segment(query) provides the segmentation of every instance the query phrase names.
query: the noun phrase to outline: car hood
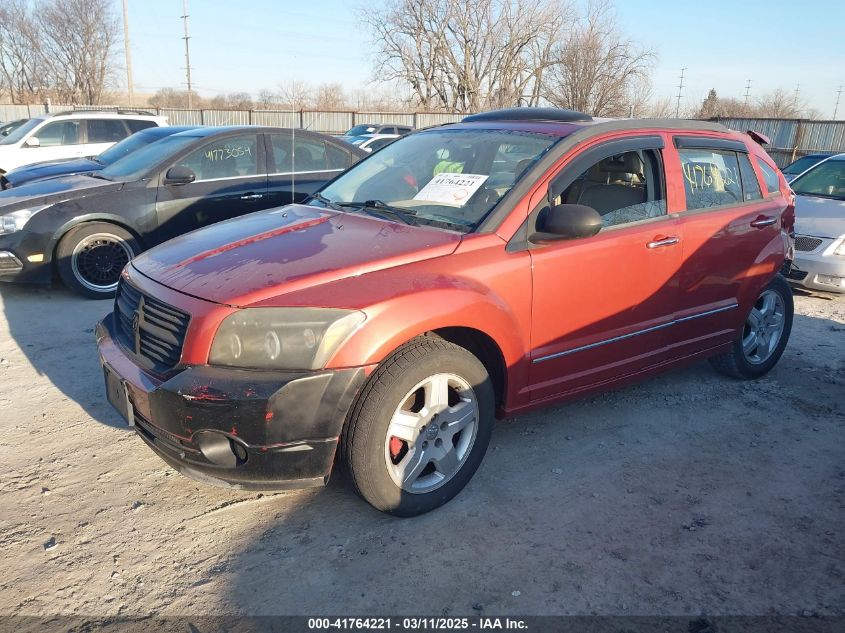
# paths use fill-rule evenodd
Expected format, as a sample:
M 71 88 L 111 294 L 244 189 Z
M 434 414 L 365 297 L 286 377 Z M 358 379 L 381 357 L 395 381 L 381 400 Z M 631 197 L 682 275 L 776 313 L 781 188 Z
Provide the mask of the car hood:
M 797 195 L 795 207 L 795 230 L 796 234 L 835 239 L 845 235 L 845 200 L 841 200 L 805 195 Z
M 22 208 L 58 203 L 63 201 L 120 189 L 124 186 L 124 182 L 114 182 L 82 175 L 70 175 L 47 180 L 31 182 L 8 190 L 0 191 L 0 214 L 6 213 Z
M 14 185 L 19 182 L 45 178 L 63 175 L 76 174 L 101 170 L 104 166 L 89 158 L 69 159 L 37 163 L 20 167 L 12 170 L 5 175 L 6 179 Z
M 133 259 L 132 266 L 143 275 L 163 285 L 192 296 L 214 302 L 236 306 L 285 304 L 282 295 L 296 290 L 400 265 L 449 254 L 455 250 L 461 241 L 461 234 L 428 227 L 404 225 L 366 216 L 301 205 L 289 205 L 236 218 L 176 238 Z

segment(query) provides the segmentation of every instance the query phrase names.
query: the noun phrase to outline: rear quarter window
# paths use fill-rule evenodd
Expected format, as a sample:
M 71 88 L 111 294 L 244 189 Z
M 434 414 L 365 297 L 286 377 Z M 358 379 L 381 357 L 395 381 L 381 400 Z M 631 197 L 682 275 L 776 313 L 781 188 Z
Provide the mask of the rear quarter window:
M 780 184 L 778 176 L 774 169 L 770 167 L 767 163 L 757 158 L 757 163 L 763 176 L 764 183 L 768 194 L 770 194 L 779 192 L 780 188 Z
M 759 182 L 756 174 L 752 166 L 748 155 L 738 152 L 737 156 L 739 164 L 740 172 L 742 179 L 742 187 L 745 201 L 750 201 L 763 198 Z
M 128 119 L 124 121 L 130 129 L 131 133 L 135 133 L 139 131 L 153 127 L 158 127 L 156 122 L 149 120 Z

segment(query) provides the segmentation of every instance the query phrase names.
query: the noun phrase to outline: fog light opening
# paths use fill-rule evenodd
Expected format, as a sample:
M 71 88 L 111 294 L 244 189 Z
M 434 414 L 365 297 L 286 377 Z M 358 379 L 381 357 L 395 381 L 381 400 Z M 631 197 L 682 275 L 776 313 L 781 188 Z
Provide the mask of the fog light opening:
M 248 458 L 248 454 L 244 446 L 232 440 L 230 440 L 233 451 L 238 461 L 238 465 L 242 464 L 246 462 Z
M 246 463 L 248 456 L 246 448 L 239 443 L 220 433 L 212 432 L 200 432 L 193 437 L 202 455 L 211 463 L 224 468 L 233 468 Z

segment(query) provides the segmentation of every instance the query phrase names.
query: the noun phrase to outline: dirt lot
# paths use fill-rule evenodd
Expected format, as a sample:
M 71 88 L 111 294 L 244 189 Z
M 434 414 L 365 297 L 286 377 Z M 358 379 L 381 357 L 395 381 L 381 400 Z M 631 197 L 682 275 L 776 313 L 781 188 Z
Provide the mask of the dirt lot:
M 91 328 L 111 305 L 77 299 L 65 291 L 0 286 L 0 454 L 5 471 L 0 478 L 0 614 L 83 614 L 87 616 L 158 614 L 552 614 L 845 614 L 845 296 L 796 296 L 797 313 L 791 342 L 777 369 L 758 383 L 742 383 L 716 375 L 705 362 L 634 387 L 497 424 L 488 457 L 469 487 L 443 510 L 406 521 L 382 515 L 359 500 L 339 477 L 322 490 L 261 495 L 205 487 L 173 473 L 130 432 L 106 403 Z

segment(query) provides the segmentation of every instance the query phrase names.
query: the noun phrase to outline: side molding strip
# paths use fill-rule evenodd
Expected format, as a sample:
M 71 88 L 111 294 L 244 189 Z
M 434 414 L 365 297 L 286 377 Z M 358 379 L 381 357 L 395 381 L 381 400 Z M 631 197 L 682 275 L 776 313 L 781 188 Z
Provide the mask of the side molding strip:
M 549 360 L 561 357 L 635 337 L 640 335 L 667 328 L 674 325 L 734 309 L 738 307 L 737 303 L 696 314 L 676 319 L 670 322 L 612 338 L 541 357 L 532 360 L 533 365 Z

